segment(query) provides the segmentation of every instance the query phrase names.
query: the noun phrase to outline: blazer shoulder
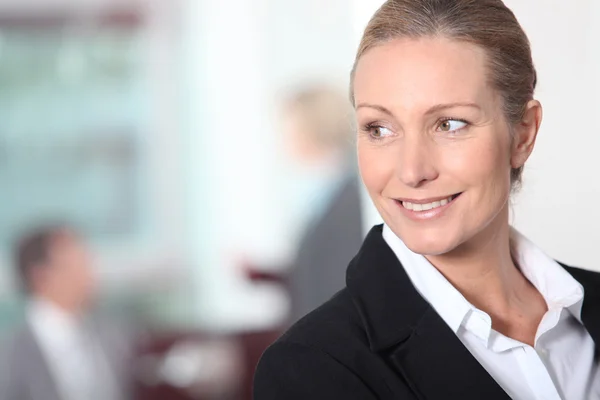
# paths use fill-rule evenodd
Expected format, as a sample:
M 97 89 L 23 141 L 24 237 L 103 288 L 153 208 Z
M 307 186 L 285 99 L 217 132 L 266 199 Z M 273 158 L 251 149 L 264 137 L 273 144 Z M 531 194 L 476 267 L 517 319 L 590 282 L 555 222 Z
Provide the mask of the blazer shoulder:
M 574 267 L 558 261 L 559 264 L 568 272 L 580 283 L 586 288 L 597 288 L 597 290 L 600 290 L 600 272 L 590 270 L 577 267 Z
M 364 380 L 360 369 L 351 361 L 362 349 L 367 350 L 366 345 L 359 340 L 361 335 L 348 293 L 343 289 L 332 299 L 301 319 L 265 351 L 257 367 L 254 378 L 254 399 L 259 400 L 273 400 L 277 399 L 298 400 L 327 400 L 332 399 L 365 400 L 378 399 L 372 388 Z
M 319 349 L 305 345 L 281 341 L 277 342 L 264 353 L 257 367 L 254 377 L 253 396 L 254 400 L 326 400 L 335 399 L 358 400 L 374 400 L 379 399 L 373 391 L 356 372 L 327 353 Z
M 358 345 L 367 345 L 367 336 L 351 297 L 347 289 L 342 289 L 328 301 L 297 321 L 286 333 L 279 338 L 277 342 L 296 343 L 326 350 L 333 350 L 342 343 L 347 347 L 351 343 Z

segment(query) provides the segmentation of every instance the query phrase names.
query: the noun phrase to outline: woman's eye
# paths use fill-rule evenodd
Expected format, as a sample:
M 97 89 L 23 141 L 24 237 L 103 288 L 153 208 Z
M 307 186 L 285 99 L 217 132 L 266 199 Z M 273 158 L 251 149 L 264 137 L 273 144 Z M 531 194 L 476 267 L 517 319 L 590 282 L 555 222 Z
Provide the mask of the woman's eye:
M 369 128 L 371 136 L 376 139 L 381 139 L 385 137 L 389 136 L 393 133 L 388 129 L 380 126 L 374 126 Z
M 459 120 L 449 119 L 441 122 L 438 129 L 443 132 L 452 132 L 457 131 L 463 128 L 468 125 L 467 122 Z

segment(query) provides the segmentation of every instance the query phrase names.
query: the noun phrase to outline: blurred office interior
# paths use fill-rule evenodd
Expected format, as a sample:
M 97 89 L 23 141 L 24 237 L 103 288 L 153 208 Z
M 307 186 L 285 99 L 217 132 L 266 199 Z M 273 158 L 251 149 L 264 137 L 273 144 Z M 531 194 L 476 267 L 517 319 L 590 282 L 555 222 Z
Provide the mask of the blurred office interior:
M 327 85 L 346 95 L 350 68 L 363 28 L 382 0 L 0 0 L 0 337 L 7 336 L 22 322 L 26 303 L 17 282 L 12 255 L 16 238 L 27 228 L 56 220 L 75 226 L 90 246 L 98 286 L 97 303 L 103 311 L 140 328 L 134 375 L 137 399 L 249 399 L 253 366 L 263 350 L 289 322 L 291 300 L 285 279 L 298 247 L 298 232 L 307 228 L 320 199 L 315 193 L 323 184 L 319 170 L 298 167 L 285 151 L 286 142 L 282 106 L 291 93 L 313 85 Z M 536 0 L 507 0 L 530 35 L 540 76 L 539 96 L 545 105 L 546 117 L 536 152 L 526 173 L 524 191 L 514 200 L 515 224 L 559 259 L 600 271 L 593 253 L 595 228 L 600 221 L 598 207 L 582 210 L 573 199 L 592 198 L 599 192 L 597 145 L 600 140 L 592 118 L 598 105 L 600 54 L 600 5 L 591 0 L 574 3 Z M 379 220 L 363 192 L 363 232 Z M 570 238 L 558 234 L 566 230 L 583 233 Z M 555 226 L 547 226 L 547 213 L 553 213 Z M 253 279 L 260 274 L 281 279 Z M 556 196 L 557 181 L 565 196 Z

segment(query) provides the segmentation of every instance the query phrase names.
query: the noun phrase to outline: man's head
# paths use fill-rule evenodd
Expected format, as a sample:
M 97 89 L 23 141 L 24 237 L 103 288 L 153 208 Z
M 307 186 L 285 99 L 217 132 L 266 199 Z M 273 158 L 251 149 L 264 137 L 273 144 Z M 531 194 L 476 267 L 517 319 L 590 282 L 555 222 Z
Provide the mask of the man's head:
M 83 242 L 73 230 L 64 226 L 49 226 L 34 230 L 20 239 L 15 250 L 15 263 L 24 289 L 29 296 L 39 297 L 51 302 L 70 312 L 76 312 L 84 308 L 88 303 L 92 295 L 93 287 L 93 280 L 89 254 Z

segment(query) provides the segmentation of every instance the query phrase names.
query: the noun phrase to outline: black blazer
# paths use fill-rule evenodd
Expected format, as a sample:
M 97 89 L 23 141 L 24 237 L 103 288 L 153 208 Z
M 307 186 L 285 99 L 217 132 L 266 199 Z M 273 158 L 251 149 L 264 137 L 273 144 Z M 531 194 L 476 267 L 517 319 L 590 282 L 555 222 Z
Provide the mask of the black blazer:
M 510 398 L 463 345 L 454 333 L 415 288 L 395 255 L 383 239 L 381 225 L 371 230 L 358 254 L 351 262 L 347 270 L 346 287 L 326 303 L 299 321 L 265 352 L 257 368 L 254 383 L 254 400 L 368 400 L 372 399 L 407 400 L 445 400 L 449 399 L 474 400 L 506 400 Z M 597 345 L 600 338 L 600 274 L 564 266 L 585 288 L 585 296 L 581 319 Z

